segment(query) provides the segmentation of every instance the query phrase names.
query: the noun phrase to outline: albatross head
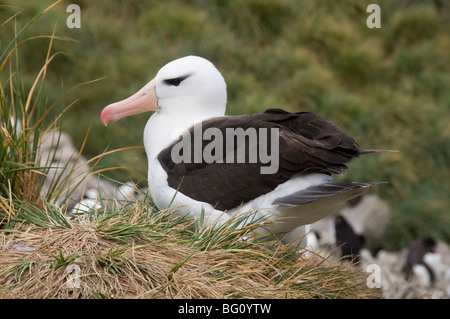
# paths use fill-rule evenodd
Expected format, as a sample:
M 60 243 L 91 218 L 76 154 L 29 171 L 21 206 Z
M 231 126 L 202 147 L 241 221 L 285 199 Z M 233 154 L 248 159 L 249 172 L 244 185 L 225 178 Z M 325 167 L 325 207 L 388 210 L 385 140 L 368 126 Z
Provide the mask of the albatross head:
M 195 56 L 188 56 L 172 61 L 161 68 L 154 79 L 147 84 L 139 91 L 127 99 L 111 104 L 104 108 L 101 114 L 101 120 L 104 125 L 128 116 L 149 111 L 155 111 L 161 113 L 178 113 L 195 116 L 201 116 L 205 115 L 216 116 L 224 116 L 227 98 L 225 81 L 220 73 L 211 62 L 203 58 Z

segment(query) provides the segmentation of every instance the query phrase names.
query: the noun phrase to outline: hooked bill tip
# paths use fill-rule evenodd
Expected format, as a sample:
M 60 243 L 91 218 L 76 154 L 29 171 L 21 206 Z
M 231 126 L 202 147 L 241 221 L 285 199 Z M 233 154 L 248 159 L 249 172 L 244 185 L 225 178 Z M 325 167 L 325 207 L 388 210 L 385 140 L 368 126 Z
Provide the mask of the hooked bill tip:
M 111 117 L 112 113 L 111 110 L 112 109 L 108 106 L 104 108 L 101 113 L 101 121 L 104 125 L 106 128 L 111 121 L 112 123 Z

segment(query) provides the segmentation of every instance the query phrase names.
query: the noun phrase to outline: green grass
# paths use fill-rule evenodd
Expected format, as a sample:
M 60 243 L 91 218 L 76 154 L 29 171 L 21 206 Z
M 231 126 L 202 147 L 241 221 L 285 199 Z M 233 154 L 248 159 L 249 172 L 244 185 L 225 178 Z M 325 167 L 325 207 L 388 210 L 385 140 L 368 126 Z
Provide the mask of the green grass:
M 83 150 L 84 156 L 93 157 L 108 147 L 113 149 L 142 144 L 142 133 L 148 114 L 125 119 L 107 129 L 102 126 L 99 116 L 103 107 L 130 95 L 150 80 L 161 66 L 173 59 L 190 54 L 200 55 L 212 60 L 226 78 L 228 89 L 228 115 L 259 112 L 270 107 L 281 107 L 291 111 L 310 111 L 323 114 L 353 135 L 362 148 L 383 148 L 398 149 L 399 153 L 366 156 L 353 162 L 346 178 L 358 181 L 386 181 L 390 183 L 374 190 L 389 202 L 394 212 L 394 218 L 381 243 L 392 250 L 402 247 L 418 236 L 433 235 L 450 242 L 450 217 L 448 212 L 450 187 L 450 62 L 450 5 L 445 2 L 439 11 L 431 1 L 380 1 L 382 24 L 381 29 L 368 29 L 365 24 L 367 5 L 374 1 L 305 1 L 253 0 L 209 1 L 201 0 L 169 1 L 75 1 L 81 5 L 81 29 L 68 29 L 65 24 L 67 0 L 61 3 L 41 17 L 19 35 L 17 43 L 33 36 L 49 36 L 23 43 L 18 49 L 16 77 L 20 75 L 22 82 L 13 85 L 27 93 L 32 86 L 36 75 L 48 59 L 48 47 L 54 30 L 59 39 L 52 42 L 52 53 L 57 52 L 46 70 L 44 84 L 38 86 L 39 100 L 50 105 L 59 101 L 47 118 L 51 122 L 72 100 L 78 102 L 64 114 L 63 128 L 81 147 L 89 127 L 90 133 Z M 146 185 L 146 158 L 143 147 L 105 157 L 100 162 L 100 168 L 123 166 L 123 170 L 107 172 L 108 176 L 125 181 L 130 179 Z M 13 23 L 2 25 L 0 35 L 0 53 L 4 51 L 15 33 L 52 2 L 5 1 L 10 6 L 1 8 L 1 23 L 16 13 Z M 103 79 L 66 93 L 67 89 L 98 78 Z M 2 87 L 8 87 L 8 72 L 1 72 Z M 2 184 L 4 191 L 10 186 Z

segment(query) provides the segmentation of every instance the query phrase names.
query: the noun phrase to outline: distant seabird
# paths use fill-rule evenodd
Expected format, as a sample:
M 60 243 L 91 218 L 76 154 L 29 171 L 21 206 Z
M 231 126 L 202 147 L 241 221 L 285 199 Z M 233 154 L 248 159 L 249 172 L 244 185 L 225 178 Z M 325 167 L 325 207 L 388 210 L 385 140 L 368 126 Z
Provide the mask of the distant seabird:
M 352 227 L 344 217 L 340 215 L 337 215 L 335 221 L 335 228 L 336 244 L 341 252 L 343 259 L 354 262 L 356 263 L 360 261 L 360 251 L 364 244 L 364 237 L 356 233 Z
M 198 219 L 203 213 L 210 224 L 220 225 L 236 213 L 257 210 L 256 217 L 264 216 L 277 221 L 275 232 L 287 233 L 302 225 L 308 225 L 336 211 L 349 200 L 360 195 L 376 183 L 334 182 L 331 174 L 343 175 L 347 169 L 346 163 L 362 154 L 377 152 L 359 150 L 354 139 L 325 117 L 307 112 L 290 113 L 279 109 L 270 109 L 258 114 L 231 116 L 225 116 L 227 97 L 226 86 L 223 76 L 209 60 L 195 56 L 188 56 L 170 62 L 161 68 L 154 79 L 132 96 L 122 101 L 108 105 L 101 113 L 101 120 L 106 125 L 127 116 L 148 111 L 154 111 L 145 128 L 144 135 L 144 144 L 148 159 L 148 179 L 151 196 L 159 210 L 175 206 L 178 214 Z M 310 228 L 305 226 L 303 234 Z
M 415 273 L 414 269 L 420 269 L 419 274 L 421 274 L 423 269 L 426 269 L 427 274 L 429 275 L 429 279 L 432 284 L 435 280 L 435 275 L 431 267 L 425 262 L 424 257 L 429 253 L 434 253 L 437 245 L 436 241 L 431 237 L 425 237 L 423 238 L 412 242 L 409 248 L 406 260 L 406 265 L 405 270 L 407 278 L 408 279 Z M 417 268 L 416 266 L 420 265 L 423 267 Z

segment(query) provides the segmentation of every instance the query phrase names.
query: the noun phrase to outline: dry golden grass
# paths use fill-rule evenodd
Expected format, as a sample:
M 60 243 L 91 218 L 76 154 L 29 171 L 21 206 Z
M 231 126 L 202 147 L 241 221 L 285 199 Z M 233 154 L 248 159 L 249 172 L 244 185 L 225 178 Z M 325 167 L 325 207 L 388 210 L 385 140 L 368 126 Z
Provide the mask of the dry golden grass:
M 143 218 L 148 216 L 144 210 L 137 208 L 106 218 L 94 217 L 91 222 L 84 218 L 78 221 L 66 219 L 70 227 L 41 227 L 24 223 L 9 230 L 0 230 L 0 297 L 5 298 L 306 298 L 380 298 L 379 290 L 369 290 L 365 284 L 368 275 L 348 264 L 333 263 L 316 255 L 301 253 L 274 240 L 259 241 L 249 237 L 249 231 L 245 230 L 226 241 L 214 242 L 214 232 L 193 230 L 189 222 L 178 222 L 173 219 L 163 220 L 159 217 Z M 229 233 L 238 230 L 216 230 L 226 238 Z M 126 231 L 121 227 L 126 224 L 131 225 Z M 157 213 L 168 216 L 169 212 Z M 152 225 L 156 222 L 167 225 Z

